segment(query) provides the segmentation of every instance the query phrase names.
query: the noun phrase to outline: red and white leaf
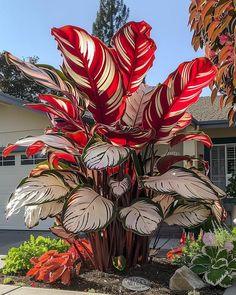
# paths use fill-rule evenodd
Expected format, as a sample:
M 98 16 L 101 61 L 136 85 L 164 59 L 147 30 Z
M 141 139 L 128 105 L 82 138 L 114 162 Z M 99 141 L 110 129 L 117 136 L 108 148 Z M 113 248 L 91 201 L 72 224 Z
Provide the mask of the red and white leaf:
M 156 47 L 155 42 L 150 38 L 150 34 L 151 28 L 146 22 L 142 21 L 140 22 L 130 22 L 124 25 L 114 36 L 112 40 L 112 44 L 115 49 L 117 56 L 119 66 L 123 74 L 124 84 L 126 88 L 127 94 L 132 93 L 137 90 L 139 86 L 142 82 L 147 72 L 152 65 L 155 57 L 154 54 Z
M 158 86 L 154 92 L 150 101 L 147 105 L 144 111 L 144 123 L 143 125 L 144 129 L 153 128 L 156 130 L 156 137 L 158 142 L 163 143 L 168 143 L 173 136 L 172 131 L 176 126 L 178 122 L 182 117 L 188 107 L 197 101 L 203 88 L 209 85 L 216 75 L 216 67 L 206 58 L 198 58 L 190 62 L 182 63 L 167 79 L 162 85 Z
M 122 118 L 122 122 L 126 125 L 132 127 L 142 127 L 143 121 L 143 114 L 145 107 L 150 100 L 151 97 L 154 89 L 154 87 L 148 86 L 144 84 L 141 84 L 139 88 L 129 96 L 126 100 L 126 106 L 124 114 Z
M 105 135 L 107 139 L 113 143 L 114 145 L 125 146 L 136 149 L 141 149 L 151 141 L 155 136 L 155 130 L 153 129 L 144 130 L 136 127 L 131 127 L 119 125 L 114 126 L 116 127 L 112 127 L 101 125 L 103 126 L 100 126 L 96 127 L 96 132 L 100 135 Z
M 165 219 L 163 221 L 169 225 L 176 225 L 188 228 L 189 227 L 193 227 L 201 224 L 206 221 L 209 216 L 211 215 L 211 211 L 206 207 L 202 205 L 197 205 L 193 204 L 187 205 L 181 205 L 176 208 L 170 216 Z
M 225 221 L 227 217 L 227 213 L 226 211 L 220 202 L 221 201 L 215 201 L 214 203 L 209 206 L 209 207 L 212 211 L 212 213 L 214 216 L 217 222 L 220 224 L 224 221 Z
M 163 193 L 178 194 L 184 198 L 196 200 L 196 199 L 211 200 L 218 200 L 219 195 L 214 191 L 208 183 L 201 179 L 194 173 L 190 170 L 184 168 L 180 168 L 174 167 L 169 170 L 165 173 L 161 175 L 155 176 L 145 176 L 140 179 L 142 184 L 145 188 L 153 190 L 159 193 Z
M 67 74 L 76 84 L 81 93 L 82 93 L 88 98 L 90 102 L 88 107 L 96 121 L 102 123 L 109 125 L 120 119 L 125 107 L 123 99 L 124 90 L 123 86 L 122 77 L 117 64 L 113 56 L 108 47 L 97 38 L 92 36 L 82 29 L 78 27 L 68 26 L 60 28 L 53 28 L 52 33 L 56 40 L 64 58 L 64 68 Z
M 119 181 L 114 179 L 111 176 L 109 180 L 109 185 L 111 189 L 111 191 L 114 196 L 118 198 L 125 194 L 126 193 L 130 190 L 132 184 L 131 181 L 131 177 L 129 175 L 125 175 L 122 180 Z
M 160 208 L 162 213 L 162 217 L 166 217 L 169 211 L 169 210 L 176 200 L 176 198 L 169 194 L 158 194 L 160 195 L 156 195 L 152 200 L 153 202 L 158 204 Z
M 160 157 L 156 163 L 156 165 L 155 165 L 158 171 L 162 174 L 166 172 L 171 166 L 181 161 L 188 160 L 192 160 L 190 159 L 194 158 L 187 155 L 185 156 L 167 155 L 166 156 Z
M 82 155 L 82 159 L 85 165 L 88 169 L 94 170 L 98 170 L 105 169 L 109 167 L 114 167 L 121 164 L 122 163 L 127 159 L 130 154 L 130 152 L 129 148 L 121 146 L 115 146 L 107 142 L 102 141 L 100 137 L 96 137 L 95 140 L 92 138 L 85 148 Z
M 67 171 L 66 172 L 62 172 L 51 170 L 42 172 L 39 176 L 33 177 L 26 177 L 20 184 L 15 191 L 11 196 L 8 202 L 6 209 L 6 214 L 7 218 L 24 206 L 35 205 L 41 204 L 62 199 L 66 197 L 72 188 L 74 188 L 79 182 L 75 173 Z
M 125 229 L 134 231 L 136 233 L 140 235 L 151 235 L 158 227 L 158 226 L 162 219 L 159 213 L 159 211 L 157 207 L 154 203 L 148 202 L 143 199 L 134 203 L 130 206 L 125 208 L 122 208 L 119 212 L 119 218 L 120 218 Z
M 5 157 L 15 149 L 20 146 L 27 147 L 32 147 L 35 153 L 37 152 L 46 145 L 46 146 L 57 149 L 64 150 L 74 155 L 78 155 L 80 154 L 78 150 L 72 142 L 70 141 L 64 136 L 56 134 L 46 134 L 44 135 L 28 137 L 18 140 L 15 144 L 11 144 L 6 148 L 4 149 L 3 156 Z M 31 156 L 32 154 L 33 150 L 29 150 Z
M 60 213 L 61 213 L 64 204 L 63 202 L 51 201 L 53 202 L 44 203 L 46 204 L 27 206 L 25 208 L 25 213 L 24 215 L 25 223 L 28 228 L 32 228 L 37 225 L 38 225 L 40 219 L 44 220 L 45 219 L 49 217 L 53 217 Z
M 105 227 L 111 220 L 113 216 L 114 210 L 114 206 L 113 202 L 101 196 L 96 192 L 92 189 L 88 187 L 84 187 L 76 190 L 70 197 L 63 212 L 62 221 L 63 219 L 63 227 L 70 232 L 76 233 L 83 232 L 87 232 L 99 230 Z
M 185 128 L 191 124 L 192 120 L 192 115 L 187 112 L 185 112 L 181 118 L 180 118 L 175 126 L 172 130 L 172 134 L 174 135 L 181 130 L 185 129 Z
M 173 138 L 170 142 L 171 147 L 173 147 L 175 145 L 185 141 L 194 140 L 199 141 L 205 145 L 206 147 L 211 148 L 213 144 L 210 137 L 208 135 L 203 132 L 198 132 L 192 133 L 194 132 L 190 132 L 188 133 L 184 133 L 178 134 L 175 136 Z

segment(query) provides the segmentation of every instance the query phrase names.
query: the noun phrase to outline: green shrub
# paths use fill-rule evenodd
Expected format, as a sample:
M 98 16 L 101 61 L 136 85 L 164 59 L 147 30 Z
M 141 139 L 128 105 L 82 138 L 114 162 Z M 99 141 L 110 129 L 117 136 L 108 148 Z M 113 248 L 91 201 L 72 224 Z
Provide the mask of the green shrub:
M 4 277 L 3 284 L 5 285 L 14 284 L 14 282 L 13 278 L 7 277 L 5 279 Z
M 229 183 L 226 188 L 226 192 L 228 197 L 236 197 L 236 174 L 233 174 L 231 178 L 229 179 Z
M 33 257 L 39 257 L 46 252 L 50 250 L 56 250 L 61 253 L 68 251 L 69 247 L 63 240 L 57 239 L 53 239 L 40 236 L 36 238 L 32 235 L 31 235 L 29 240 L 24 242 L 18 248 L 14 247 L 9 250 L 5 259 L 5 264 L 3 270 L 3 274 L 13 274 L 21 272 L 25 272 L 29 270 L 32 266 L 29 260 Z

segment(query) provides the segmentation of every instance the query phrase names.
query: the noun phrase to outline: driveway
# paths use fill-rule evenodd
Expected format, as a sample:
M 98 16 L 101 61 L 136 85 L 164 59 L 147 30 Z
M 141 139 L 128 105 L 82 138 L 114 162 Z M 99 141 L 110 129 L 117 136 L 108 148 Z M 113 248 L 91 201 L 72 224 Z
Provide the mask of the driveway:
M 52 232 L 46 231 L 37 231 L 29 230 L 25 231 L 7 230 L 0 230 L 0 255 L 5 255 L 9 249 L 9 248 L 13 247 L 17 247 L 20 244 L 29 239 L 30 235 L 34 235 L 36 237 L 40 235 L 43 236 L 45 236 L 56 237 L 50 233 Z

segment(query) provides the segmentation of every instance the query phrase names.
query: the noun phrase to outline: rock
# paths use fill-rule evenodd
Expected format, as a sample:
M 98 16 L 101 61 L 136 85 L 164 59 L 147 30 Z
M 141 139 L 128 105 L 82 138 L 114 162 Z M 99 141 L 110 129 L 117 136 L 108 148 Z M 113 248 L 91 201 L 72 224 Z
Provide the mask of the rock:
M 171 290 L 180 291 L 185 291 L 190 290 L 199 289 L 203 288 L 207 286 L 200 278 L 199 276 L 190 270 L 187 266 L 180 267 L 182 268 L 177 269 L 173 276 L 171 278 L 169 283 L 169 287 Z

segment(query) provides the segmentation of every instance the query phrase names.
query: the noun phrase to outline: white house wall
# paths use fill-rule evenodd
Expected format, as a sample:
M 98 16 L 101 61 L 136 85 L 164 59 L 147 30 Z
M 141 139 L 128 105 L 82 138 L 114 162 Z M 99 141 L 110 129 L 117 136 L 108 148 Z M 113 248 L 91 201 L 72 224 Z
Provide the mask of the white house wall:
M 9 143 L 14 143 L 20 138 L 32 135 L 38 135 L 43 134 L 44 129 L 50 125 L 48 118 L 43 113 L 37 112 L 13 105 L 0 104 L 0 146 L 4 147 Z M 26 228 L 24 224 L 23 213 L 24 215 L 23 209 L 20 213 L 13 216 L 7 221 L 4 213 L 7 202 L 10 195 L 22 179 L 27 176 L 34 166 L 32 165 L 21 165 L 21 153 L 17 152 L 11 155 L 15 155 L 15 166 L 0 166 L 0 229 L 4 229 L 25 230 Z M 40 222 L 40 224 L 34 229 L 41 230 L 45 230 L 52 224 L 52 220 L 50 220 Z

